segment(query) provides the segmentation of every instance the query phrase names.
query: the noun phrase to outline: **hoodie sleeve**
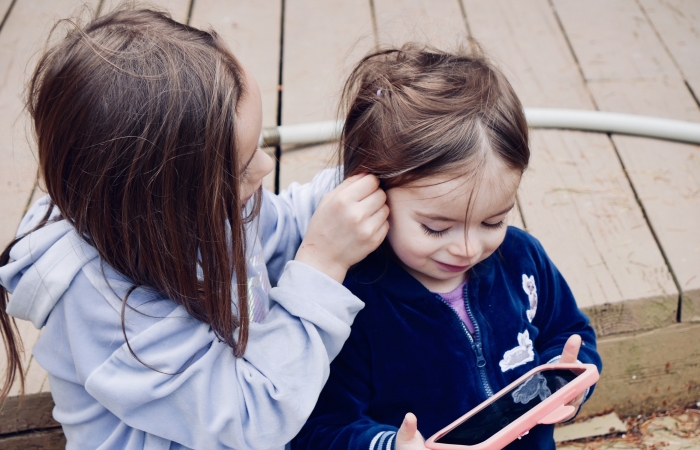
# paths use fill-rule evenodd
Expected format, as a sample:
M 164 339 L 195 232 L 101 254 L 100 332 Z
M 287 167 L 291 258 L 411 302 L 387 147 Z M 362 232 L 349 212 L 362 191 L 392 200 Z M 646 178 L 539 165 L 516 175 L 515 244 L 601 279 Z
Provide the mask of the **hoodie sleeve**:
M 208 326 L 192 318 L 180 307 L 129 339 L 131 347 L 141 360 L 152 366 L 153 370 L 135 359 L 126 344 L 122 345 L 105 361 L 90 373 L 85 382 L 86 391 L 128 426 L 192 448 L 268 449 L 281 447 L 297 433 L 310 413 L 329 374 L 329 362 L 337 355 L 350 332 L 350 325 L 363 303 L 337 282 L 302 263 L 291 261 L 276 287 L 269 291 L 273 306 L 263 323 L 251 323 L 247 348 L 243 358 L 235 358 L 230 348 L 218 340 Z
M 546 254 L 540 243 L 533 239 L 539 259 L 540 267 L 538 271 L 539 280 L 537 313 L 532 323 L 541 331 L 535 343 L 542 363 L 558 361 L 566 342 L 571 335 L 578 334 L 582 339 L 582 345 L 578 355 L 578 360 L 582 363 L 595 364 L 600 372 L 602 368 L 602 361 L 596 349 L 596 334 L 588 318 L 578 307 L 571 291 L 563 276 Z M 592 387 L 588 396 L 593 392 Z
M 317 174 L 311 182 L 305 184 L 293 183 L 277 196 L 264 189 L 259 220 L 259 228 L 260 238 L 263 243 L 263 254 L 266 262 L 271 284 L 276 285 L 287 262 L 294 259 L 297 250 L 300 245 L 308 227 L 309 222 L 323 196 L 337 186 L 340 177 L 337 169 L 332 168 L 324 170 Z
M 380 423 L 371 419 L 368 412 L 373 390 L 371 360 L 371 347 L 367 336 L 362 333 L 362 326 L 356 323 L 347 342 L 338 356 L 332 363 L 330 377 L 322 392 L 311 416 L 291 445 L 292 450 L 314 450 L 318 449 L 349 450 L 359 449 L 380 450 L 395 449 L 395 436 L 398 430 L 396 426 Z

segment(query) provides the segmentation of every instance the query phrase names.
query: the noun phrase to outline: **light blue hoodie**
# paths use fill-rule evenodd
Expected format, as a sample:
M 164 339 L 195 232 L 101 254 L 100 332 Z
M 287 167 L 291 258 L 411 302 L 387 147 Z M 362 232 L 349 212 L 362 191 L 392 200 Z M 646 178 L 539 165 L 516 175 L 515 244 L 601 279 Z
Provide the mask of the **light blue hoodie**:
M 130 353 L 121 330 L 121 300 L 130 286 L 130 281 L 102 262 L 94 248 L 85 242 L 65 220 L 53 222 L 25 237 L 11 249 L 11 262 L 0 269 L 0 282 L 13 294 L 7 309 L 12 316 L 30 321 L 43 331 L 33 350 L 37 362 L 47 370 L 55 406 L 53 415 L 63 426 L 69 449 L 172 449 L 176 448 L 217 449 L 281 449 L 299 430 L 311 412 L 329 373 L 329 363 L 339 352 L 350 331 L 351 322 L 364 304 L 336 281 L 302 263 L 292 261 L 311 216 L 323 194 L 333 187 L 335 171 L 327 170 L 306 185 L 294 185 L 280 196 L 264 193 L 261 215 L 249 228 L 249 291 L 253 299 L 250 314 L 258 321 L 250 324 L 247 348 L 243 358 L 234 358 L 231 348 L 217 339 L 210 327 L 189 316 L 182 307 L 152 291 L 139 288 L 130 295 L 124 318 L 129 344 L 139 359 L 157 370 L 145 366 Z M 36 203 L 21 222 L 18 236 L 32 229 L 46 213 L 49 204 L 47 196 Z M 266 266 L 275 287 L 269 290 Z

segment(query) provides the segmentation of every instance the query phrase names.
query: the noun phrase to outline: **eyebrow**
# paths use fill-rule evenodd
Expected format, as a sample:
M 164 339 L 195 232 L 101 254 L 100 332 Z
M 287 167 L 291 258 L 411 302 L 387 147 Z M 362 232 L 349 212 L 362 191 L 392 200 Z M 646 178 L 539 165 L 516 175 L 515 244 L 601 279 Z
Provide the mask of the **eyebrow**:
M 423 217 L 427 219 L 438 221 L 448 221 L 457 222 L 462 219 L 458 220 L 449 217 L 437 215 L 427 214 L 416 211 L 416 214 Z M 515 202 L 508 207 L 501 211 L 489 217 L 490 218 L 498 216 L 506 213 L 510 211 L 515 207 Z

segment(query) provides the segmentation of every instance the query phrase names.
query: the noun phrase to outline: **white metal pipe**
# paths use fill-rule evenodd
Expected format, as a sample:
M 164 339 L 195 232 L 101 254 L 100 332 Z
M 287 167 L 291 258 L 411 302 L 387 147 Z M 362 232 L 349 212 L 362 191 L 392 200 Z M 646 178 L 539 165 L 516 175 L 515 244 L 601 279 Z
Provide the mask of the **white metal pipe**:
M 700 124 L 696 123 L 636 115 L 595 111 L 558 109 L 525 108 L 525 114 L 528 124 L 532 128 L 566 129 L 623 134 L 683 142 L 695 144 L 700 144 Z M 343 120 L 274 127 L 264 129 L 260 139 L 261 147 L 285 145 L 315 144 L 337 140 L 342 132 Z

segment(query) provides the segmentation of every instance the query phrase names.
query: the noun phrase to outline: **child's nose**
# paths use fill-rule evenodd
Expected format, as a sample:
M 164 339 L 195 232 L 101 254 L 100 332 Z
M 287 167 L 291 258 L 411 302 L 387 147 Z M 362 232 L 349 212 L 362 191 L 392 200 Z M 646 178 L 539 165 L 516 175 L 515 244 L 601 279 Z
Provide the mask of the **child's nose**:
M 474 258 L 480 251 L 480 245 L 478 240 L 470 236 L 465 237 L 457 238 L 453 241 L 448 249 L 449 252 L 456 256 L 462 257 L 466 258 L 470 260 Z

